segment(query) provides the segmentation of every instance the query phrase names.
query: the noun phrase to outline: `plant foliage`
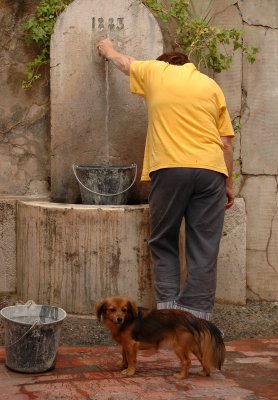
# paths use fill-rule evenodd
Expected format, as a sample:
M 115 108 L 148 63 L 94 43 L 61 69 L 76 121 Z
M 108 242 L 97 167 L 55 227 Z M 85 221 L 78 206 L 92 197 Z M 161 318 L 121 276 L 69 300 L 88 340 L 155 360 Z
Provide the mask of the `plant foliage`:
M 253 63 L 258 49 L 254 47 L 249 47 L 244 44 L 243 39 L 244 31 L 235 28 L 229 29 L 222 28 L 210 25 L 210 20 L 212 0 L 208 4 L 207 8 L 202 16 L 198 14 L 194 7 L 194 0 L 171 0 L 168 7 L 164 6 L 159 0 L 141 0 L 153 13 L 165 23 L 173 22 L 176 27 L 174 41 L 177 47 L 186 53 L 190 59 L 196 61 L 198 68 L 203 67 L 218 73 L 229 68 L 235 51 L 240 49 L 246 57 L 249 63 Z
M 36 14 L 28 19 L 24 24 L 23 27 L 25 34 L 26 41 L 31 45 L 35 45 L 38 50 L 36 57 L 31 61 L 27 63 L 27 68 L 25 72 L 26 79 L 22 83 L 22 88 L 28 88 L 32 87 L 33 83 L 41 77 L 40 71 L 43 66 L 49 64 L 50 56 L 50 41 L 57 18 L 62 11 L 73 1 L 71 0 L 41 0 L 36 10 Z
M 194 7 L 194 0 L 171 0 L 169 7 L 164 6 L 159 0 L 141 0 L 153 13 L 165 23 L 173 21 L 176 27 L 173 42 L 193 60 L 197 63 L 199 68 L 202 66 L 217 73 L 229 68 L 235 51 L 241 49 L 250 63 L 253 63 L 258 49 L 253 47 L 249 48 L 243 43 L 243 30 L 234 29 L 224 29 L 210 25 L 210 12 L 211 0 L 204 16 L 199 16 Z M 41 68 L 49 64 L 50 54 L 50 41 L 57 18 L 73 0 L 40 0 L 39 5 L 37 6 L 35 15 L 31 17 L 24 23 L 23 28 L 27 42 L 28 43 L 36 46 L 38 50 L 36 57 L 31 61 L 27 63 L 27 68 L 25 72 L 26 79 L 22 83 L 22 88 L 30 88 L 41 76 Z

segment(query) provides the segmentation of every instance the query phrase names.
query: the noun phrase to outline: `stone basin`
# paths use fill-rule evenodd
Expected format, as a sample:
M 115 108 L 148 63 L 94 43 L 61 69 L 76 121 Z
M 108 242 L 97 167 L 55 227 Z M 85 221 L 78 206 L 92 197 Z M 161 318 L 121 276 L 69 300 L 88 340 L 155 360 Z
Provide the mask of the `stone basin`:
M 31 299 L 40 304 L 58 305 L 70 313 L 93 313 L 96 302 L 107 295 L 124 294 L 131 297 L 143 306 L 152 307 L 154 303 L 151 256 L 148 245 L 149 231 L 149 205 L 102 206 L 54 203 L 47 201 L 19 201 L 17 208 L 17 263 L 18 295 L 24 301 Z M 246 298 L 246 271 L 245 267 L 246 239 L 246 229 L 245 208 L 243 199 L 236 199 L 234 207 L 226 213 L 218 261 L 218 274 L 217 299 L 228 303 L 245 304 Z M 187 273 L 184 261 L 184 251 L 181 250 L 181 263 L 182 277 Z M 182 247 L 184 239 L 183 229 L 181 229 L 180 241 Z

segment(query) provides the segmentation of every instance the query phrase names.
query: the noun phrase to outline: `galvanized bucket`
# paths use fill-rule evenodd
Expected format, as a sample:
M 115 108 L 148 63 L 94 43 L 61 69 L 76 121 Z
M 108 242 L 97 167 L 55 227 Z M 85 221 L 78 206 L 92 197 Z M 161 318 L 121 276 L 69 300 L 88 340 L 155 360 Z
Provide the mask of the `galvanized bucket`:
M 29 300 L 26 304 L 6 307 L 1 310 L 0 314 L 4 321 L 5 331 L 5 350 L 6 356 L 5 363 L 10 369 L 21 372 L 30 373 L 38 373 L 46 371 L 53 368 L 55 364 L 59 342 L 62 321 L 66 318 L 66 313 L 63 309 L 46 305 L 38 305 Z
M 99 164 L 91 164 L 79 165 L 73 164 L 72 168 L 75 176 L 79 184 L 80 191 L 83 204 L 108 205 L 118 205 L 127 204 L 128 192 L 135 183 L 137 175 L 137 165 L 133 163 L 130 165 L 121 165 Z

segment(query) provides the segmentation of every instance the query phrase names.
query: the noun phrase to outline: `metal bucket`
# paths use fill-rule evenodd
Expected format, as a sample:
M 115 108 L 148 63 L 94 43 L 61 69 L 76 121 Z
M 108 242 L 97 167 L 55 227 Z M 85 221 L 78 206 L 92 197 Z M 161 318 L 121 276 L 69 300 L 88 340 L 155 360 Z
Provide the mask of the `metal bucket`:
M 5 331 L 5 350 L 6 356 L 5 363 L 10 369 L 21 372 L 30 373 L 37 373 L 44 372 L 54 367 L 57 355 L 62 321 L 66 318 L 66 313 L 63 309 L 46 305 L 36 305 L 33 301 L 29 301 L 24 305 L 19 305 L 6 307 L 1 310 L 0 314 L 4 321 Z
M 80 191 L 83 204 L 108 205 L 118 205 L 127 204 L 128 191 L 135 183 L 137 175 L 137 165 L 134 163 L 130 165 L 89 164 L 81 165 L 73 164 L 72 168 L 75 176 L 79 184 Z

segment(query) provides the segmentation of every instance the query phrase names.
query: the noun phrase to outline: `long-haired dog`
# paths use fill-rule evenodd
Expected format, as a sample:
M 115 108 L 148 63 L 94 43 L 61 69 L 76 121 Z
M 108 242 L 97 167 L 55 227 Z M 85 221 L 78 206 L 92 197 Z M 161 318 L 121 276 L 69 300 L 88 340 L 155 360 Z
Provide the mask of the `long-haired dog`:
M 209 376 L 211 369 L 216 368 L 220 370 L 225 358 L 225 347 L 220 330 L 215 325 L 208 321 L 196 317 L 185 311 L 168 309 L 151 311 L 138 309 L 137 305 L 127 297 L 123 296 L 112 296 L 106 298 L 97 304 L 96 309 L 97 316 L 110 331 L 113 339 L 122 346 L 122 365 L 123 369 L 122 373 L 128 376 L 132 376 L 135 372 L 136 368 L 136 359 L 137 353 L 140 343 L 150 344 L 158 348 L 166 346 L 174 351 L 181 363 L 181 371 L 173 375 L 178 379 L 185 379 L 188 375 L 188 370 L 191 363 L 189 356 L 190 352 L 194 354 L 200 362 L 203 368 L 201 375 Z

